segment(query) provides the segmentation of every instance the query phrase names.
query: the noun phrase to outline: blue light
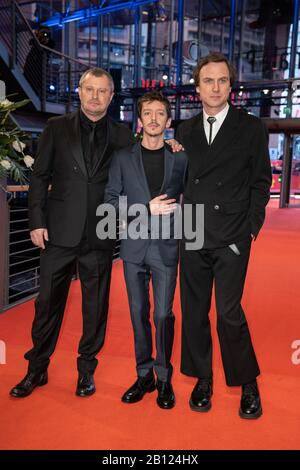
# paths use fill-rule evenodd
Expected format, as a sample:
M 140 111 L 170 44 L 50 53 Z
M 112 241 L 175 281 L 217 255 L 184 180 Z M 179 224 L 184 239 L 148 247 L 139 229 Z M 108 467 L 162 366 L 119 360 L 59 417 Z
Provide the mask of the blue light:
M 51 91 L 55 91 L 55 87 L 52 83 L 49 87 L 50 92 Z
M 105 7 L 89 7 L 77 10 L 70 12 L 60 14 L 56 14 L 41 23 L 41 25 L 50 27 L 55 26 L 61 26 L 66 23 L 81 20 L 85 20 L 92 17 L 96 17 L 104 14 L 122 10 L 127 9 L 131 10 L 132 9 L 144 5 L 154 3 L 156 3 L 160 0 L 131 0 L 131 1 L 116 3 L 112 5 Z

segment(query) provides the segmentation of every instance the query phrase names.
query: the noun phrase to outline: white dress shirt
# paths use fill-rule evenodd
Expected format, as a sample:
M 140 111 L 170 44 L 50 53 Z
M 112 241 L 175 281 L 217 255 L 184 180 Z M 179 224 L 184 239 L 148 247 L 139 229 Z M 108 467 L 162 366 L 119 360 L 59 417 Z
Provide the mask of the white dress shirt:
M 212 138 L 211 143 L 214 139 L 225 119 L 229 109 L 229 105 L 227 102 L 226 105 L 219 113 L 214 116 L 216 119 L 212 126 Z M 209 139 L 210 125 L 208 121 L 207 120 L 208 117 L 210 117 L 205 111 L 203 108 L 203 118 L 204 130 L 206 135 L 207 141 L 209 144 Z

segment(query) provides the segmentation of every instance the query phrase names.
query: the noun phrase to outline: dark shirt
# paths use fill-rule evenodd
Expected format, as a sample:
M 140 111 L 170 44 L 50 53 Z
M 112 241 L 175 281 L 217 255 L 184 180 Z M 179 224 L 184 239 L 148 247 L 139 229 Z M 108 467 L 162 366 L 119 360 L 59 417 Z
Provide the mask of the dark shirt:
M 107 115 L 95 122 L 91 121 L 80 109 L 80 125 L 81 137 L 82 149 L 85 161 L 89 176 L 92 174 L 92 169 L 101 157 L 106 145 L 107 137 Z M 93 144 L 90 150 L 90 136 L 93 131 L 93 127 L 95 127 Z
M 145 173 L 148 184 L 149 190 L 151 195 L 151 199 L 157 197 L 160 193 L 164 178 L 164 147 L 156 150 L 151 150 L 147 149 L 141 145 L 142 155 L 142 159 Z

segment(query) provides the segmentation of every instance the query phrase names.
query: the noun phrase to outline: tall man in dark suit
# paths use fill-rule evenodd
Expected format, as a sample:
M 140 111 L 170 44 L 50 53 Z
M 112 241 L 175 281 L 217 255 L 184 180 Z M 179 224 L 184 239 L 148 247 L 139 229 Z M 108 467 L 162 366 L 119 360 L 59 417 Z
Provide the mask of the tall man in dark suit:
M 171 357 L 174 334 L 174 317 L 172 309 L 177 274 L 178 252 L 178 241 L 174 232 L 174 211 L 178 208 L 177 203 L 182 192 L 186 165 L 186 155 L 182 152 L 173 154 L 169 146 L 164 146 L 163 136 L 165 130 L 171 124 L 171 112 L 170 103 L 161 93 L 154 92 L 145 94 L 138 102 L 139 123 L 143 128 L 143 137 L 141 142 L 115 153 L 110 167 L 108 184 L 105 193 L 105 200 L 121 211 L 120 196 L 126 196 L 128 211 L 135 209 L 142 215 L 128 224 L 128 238 L 122 237 L 120 255 L 124 262 L 124 270 L 133 328 L 136 360 L 137 380 L 125 393 L 122 398 L 123 403 L 134 403 L 140 401 L 146 393 L 155 391 L 155 380 L 153 368 L 156 374 L 158 394 L 157 399 L 158 406 L 164 409 L 171 409 L 176 402 L 171 382 L 172 372 Z M 156 358 L 152 358 L 152 339 L 150 319 L 149 285 L 150 278 L 152 278 L 154 301 L 154 321 L 156 329 Z
M 261 120 L 229 105 L 228 100 L 235 74 L 232 66 L 222 54 L 211 54 L 200 61 L 194 72 L 195 85 L 203 105 L 203 112 L 181 124 L 176 137 L 184 146 L 188 156 L 189 165 L 187 183 L 184 194 L 184 204 L 191 204 L 194 211 L 197 204 L 204 204 L 204 243 L 201 249 L 186 245 L 184 239 L 181 248 L 181 267 L 180 272 L 182 311 L 182 356 L 181 369 L 184 374 L 198 378 L 190 399 L 190 408 L 195 411 L 208 411 L 211 407 L 212 383 L 212 346 L 209 317 L 213 283 L 215 287 L 217 314 L 217 328 L 227 386 L 243 386 L 239 413 L 241 418 L 251 419 L 257 418 L 263 413 L 256 378 L 260 372 L 253 348 L 245 315 L 240 303 L 243 291 L 252 239 L 256 238 L 264 222 L 266 205 L 269 199 L 269 190 L 271 182 L 271 172 L 266 133 Z
M 32 328 L 33 348 L 24 355 L 29 362 L 28 373 L 24 379 L 10 391 L 12 397 L 24 397 L 30 395 L 35 387 L 45 385 L 48 379 L 47 370 L 51 355 L 54 351 L 60 330 L 71 280 L 77 261 L 82 292 L 83 333 L 79 344 L 77 365 L 79 373 L 76 394 L 83 397 L 93 394 L 95 390 L 93 375 L 98 362 L 96 356 L 102 347 L 104 341 L 107 319 L 112 260 L 114 245 L 113 240 L 98 240 L 96 233 L 96 209 L 103 201 L 104 193 L 112 152 L 119 148 L 127 146 L 133 141 L 131 131 L 126 127 L 113 121 L 106 113 L 113 96 L 114 85 L 111 75 L 102 69 L 96 68 L 89 70 L 82 75 L 79 84 L 80 110 L 63 116 L 50 119 L 41 137 L 30 185 L 29 198 L 29 217 L 32 243 L 41 248 L 40 291 L 35 304 L 35 316 Z M 51 191 L 48 195 L 48 184 L 51 183 Z

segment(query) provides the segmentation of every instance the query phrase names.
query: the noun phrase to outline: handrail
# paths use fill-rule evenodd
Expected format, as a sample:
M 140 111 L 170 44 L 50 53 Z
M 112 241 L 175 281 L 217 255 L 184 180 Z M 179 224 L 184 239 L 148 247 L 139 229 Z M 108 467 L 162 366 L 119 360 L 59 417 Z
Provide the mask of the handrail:
M 6 188 L 7 192 L 28 192 L 29 190 L 29 185 L 7 185 Z M 48 190 L 51 190 L 52 185 L 49 185 Z
M 15 6 L 27 27 L 29 31 L 37 46 L 49 52 L 62 57 L 70 61 L 86 67 L 88 67 L 86 63 L 77 59 L 73 58 L 70 56 L 59 51 L 50 48 L 40 43 L 36 37 L 26 17 L 25 16 L 16 0 L 12 0 L 15 5 Z
M 44 45 L 40 44 L 40 47 L 45 50 L 49 52 L 62 57 L 70 61 L 78 64 L 87 68 L 89 67 L 85 62 L 81 61 L 61 52 L 50 48 Z
M 29 185 L 7 185 L 6 187 L 6 191 L 9 192 L 28 192 L 29 188 Z
M 55 112 L 54 109 L 59 109 L 58 113 L 71 111 L 77 106 L 79 102 L 77 90 L 79 79 L 83 72 L 90 67 L 83 61 L 73 58 L 68 55 L 50 48 L 40 43 L 16 0 L 9 1 L 5 0 L 0 11 L 0 20 L 3 26 L 0 30 L 0 36 L 7 50 L 8 54 L 7 64 L 16 76 L 18 80 L 22 80 L 22 85 L 38 110 L 45 111 L 48 105 L 49 112 Z M 64 105 L 58 108 L 56 105 Z
M 27 19 L 24 15 L 19 5 L 16 1 L 17 0 L 12 0 L 12 2 L 14 5 L 14 6 L 18 11 L 18 12 L 22 18 L 23 22 L 26 24 L 28 32 L 31 34 L 32 38 L 36 43 L 36 45 L 40 47 L 41 45 L 35 35 Z

